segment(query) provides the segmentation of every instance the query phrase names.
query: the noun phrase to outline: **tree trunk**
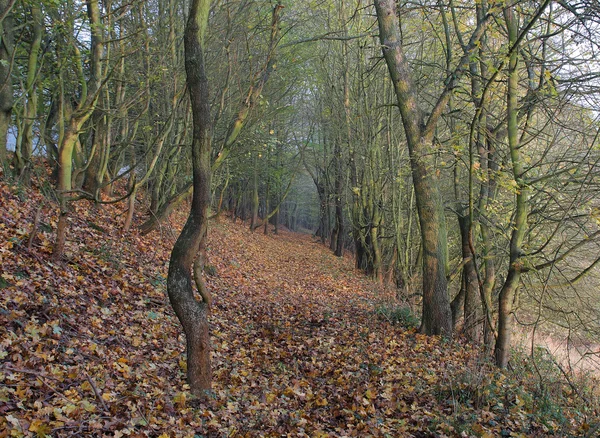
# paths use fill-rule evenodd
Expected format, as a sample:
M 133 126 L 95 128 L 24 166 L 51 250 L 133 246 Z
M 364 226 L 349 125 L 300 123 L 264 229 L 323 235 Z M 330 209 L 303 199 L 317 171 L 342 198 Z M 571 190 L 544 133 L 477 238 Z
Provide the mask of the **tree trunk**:
M 67 129 L 61 142 L 59 150 L 57 194 L 59 202 L 59 219 L 57 227 L 56 239 L 53 251 L 53 260 L 58 260 L 63 256 L 66 239 L 67 222 L 69 210 L 68 200 L 71 194 L 69 193 L 72 189 L 73 159 L 73 153 L 77 140 L 78 142 L 79 129 L 78 125 L 72 120 L 70 125 Z
M 53 128 L 57 122 L 58 116 L 58 97 L 53 95 L 48 112 L 41 129 L 42 133 L 41 139 L 46 149 L 46 154 L 49 163 L 53 163 L 52 168 L 53 169 L 52 178 L 54 181 L 58 181 L 58 146 L 53 137 Z
M 210 163 L 211 141 L 211 125 L 208 83 L 205 70 L 204 55 L 204 37 L 208 22 L 210 7 L 210 0 L 192 0 L 184 37 L 186 74 L 193 116 L 193 133 L 192 152 L 193 174 L 193 195 L 191 209 L 188 219 L 172 250 L 167 281 L 167 289 L 171 304 L 183 328 L 186 337 L 187 359 L 187 376 L 191 391 L 195 396 L 202 397 L 211 387 L 210 344 L 208 318 L 209 300 L 201 293 L 206 291 L 201 275 L 207 227 L 210 202 L 210 188 L 211 168 Z M 203 297 L 203 301 L 195 300 L 192 282 L 192 266 L 197 255 L 194 278 L 199 291 Z
M 461 247 L 463 260 L 468 260 L 464 263 L 463 270 L 463 281 L 465 294 L 464 297 L 464 332 L 468 341 L 474 343 L 478 343 L 481 339 L 481 308 L 480 304 L 481 296 L 475 264 L 469 241 L 469 233 L 471 228 L 469 216 L 459 215 L 458 219 L 461 238 Z
M 464 315 L 465 294 L 466 294 L 465 282 L 465 278 L 464 273 L 461 277 L 461 286 L 459 292 L 451 302 L 451 307 L 453 328 L 456 332 L 461 315 Z
M 105 149 L 108 148 L 107 139 L 108 134 L 107 131 L 108 127 L 106 121 L 107 116 L 104 111 L 97 108 L 91 118 L 93 127 L 91 135 L 92 141 L 92 148 L 90 156 L 88 157 L 87 168 L 85 172 L 84 189 L 95 196 L 97 196 L 104 176 L 102 171 L 103 165 L 103 158 L 105 155 Z
M 343 253 L 344 235 L 343 204 L 342 205 L 343 187 L 343 168 L 341 147 L 337 141 L 334 148 L 334 152 L 336 163 L 335 186 L 335 227 L 333 232 L 331 242 L 331 248 L 336 256 L 341 257 Z
M 23 119 L 15 152 L 15 171 L 20 176 L 21 180 L 26 186 L 30 185 L 32 163 L 31 162 L 33 151 L 33 129 L 34 123 L 37 117 L 37 104 L 38 100 L 37 91 L 38 58 L 41 45 L 42 35 L 42 24 L 43 20 L 42 16 L 41 9 L 38 5 L 32 5 L 31 10 L 31 20 L 32 18 L 31 30 L 33 38 L 30 46 L 30 50 L 28 60 L 27 75 L 25 85 L 26 100 L 23 111 Z
M 12 29 L 13 25 L 10 9 L 14 6 L 15 2 L 8 0 L 0 0 L 0 13 L 4 18 L 0 23 L 0 166 L 4 167 L 5 175 L 8 170 L 7 136 L 10 123 L 13 104 L 13 91 L 11 75 L 12 67 L 13 37 L 13 33 Z
M 253 233 L 256 228 L 258 223 L 259 202 L 258 183 L 258 161 L 255 156 L 254 163 L 253 175 L 252 196 L 252 214 L 251 218 L 250 229 Z
M 395 0 L 375 0 L 382 48 L 394 87 L 403 123 L 410 156 L 416 202 L 421 228 L 421 236 L 423 251 L 423 313 L 420 331 L 426 334 L 452 336 L 452 319 L 446 279 L 447 244 L 444 210 L 432 152 L 433 128 L 449 98 L 449 87 L 441 96 L 426 124 L 418 105 L 416 93 L 407 59 L 400 41 L 400 30 L 396 10 Z
M 522 247 L 527 229 L 527 202 L 529 189 L 524 180 L 524 164 L 519 142 L 518 127 L 518 84 L 519 80 L 518 67 L 519 51 L 516 47 L 511 53 L 509 63 L 507 98 L 507 114 L 508 140 L 512 165 L 513 177 L 516 183 L 516 210 L 512 227 L 510 246 L 509 270 L 504 284 L 500 292 L 498 315 L 498 335 L 495 347 L 495 355 L 496 365 L 501 368 L 505 368 L 509 362 L 511 342 L 513 304 L 518 290 L 523 263 L 524 252 Z M 518 35 L 518 27 L 517 20 L 514 16 L 514 7 L 509 7 L 504 10 L 505 20 L 508 28 L 509 44 L 511 48 L 517 43 Z
M 437 178 L 432 173 L 433 169 L 413 158 L 413 180 L 415 188 L 415 197 L 420 221 L 423 258 L 423 313 L 420 331 L 426 334 L 452 336 L 452 323 L 451 312 L 447 288 L 446 270 L 447 258 L 447 246 L 445 220 L 443 209 L 443 203 L 437 185 Z

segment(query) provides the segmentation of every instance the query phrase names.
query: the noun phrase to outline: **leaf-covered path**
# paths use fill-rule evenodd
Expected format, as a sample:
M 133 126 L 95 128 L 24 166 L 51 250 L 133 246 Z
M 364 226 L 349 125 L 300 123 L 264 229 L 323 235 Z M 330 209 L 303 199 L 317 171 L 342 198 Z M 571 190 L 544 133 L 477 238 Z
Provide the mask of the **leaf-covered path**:
M 119 227 L 122 213 L 115 205 L 98 208 L 80 202 L 72 215 L 65 261 L 50 263 L 52 232 L 56 225 L 55 209 L 36 193 L 0 184 L 0 253 L 2 269 L 0 288 L 0 437 L 7 436 L 169 436 L 333 436 L 496 436 L 546 436 L 557 424 L 538 424 L 528 413 L 535 403 L 521 392 L 520 384 L 487 371 L 466 348 L 416 334 L 379 317 L 376 308 L 391 299 L 354 270 L 350 258 L 338 259 L 310 236 L 286 232 L 276 235 L 251 234 L 246 227 L 224 218 L 211 224 L 207 281 L 215 300 L 211 316 L 213 349 L 214 397 L 204 405 L 190 399 L 185 383 L 184 338 L 166 297 L 165 280 L 169 252 L 176 232 L 167 227 L 144 238 L 134 233 L 123 235 Z M 38 205 L 43 205 L 40 224 L 30 250 L 26 247 Z M 182 211 L 172 219 L 175 226 L 186 216 Z

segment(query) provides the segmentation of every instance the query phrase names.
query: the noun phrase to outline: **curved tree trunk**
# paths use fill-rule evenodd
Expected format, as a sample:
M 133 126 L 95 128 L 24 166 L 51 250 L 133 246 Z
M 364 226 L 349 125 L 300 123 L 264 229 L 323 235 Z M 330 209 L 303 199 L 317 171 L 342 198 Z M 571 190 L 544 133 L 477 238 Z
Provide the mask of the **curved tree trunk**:
M 87 82 L 81 79 L 80 86 L 82 96 L 76 110 L 71 113 L 66 121 L 66 127 L 60 140 L 58 160 L 58 176 L 57 193 L 59 201 L 60 211 L 56 240 L 53 251 L 53 259 L 57 260 L 61 258 L 63 254 L 66 238 L 68 207 L 72 188 L 75 181 L 73 167 L 74 152 L 79 142 L 79 135 L 83 126 L 93 113 L 97 103 L 103 80 L 103 74 L 101 60 L 103 52 L 104 42 L 103 28 L 98 0 L 88 0 L 87 5 L 87 13 L 92 31 L 91 46 L 91 76 Z M 59 113 L 63 113 L 65 104 L 63 92 L 61 90 L 61 100 Z M 79 55 L 78 61 L 82 62 Z
M 186 337 L 187 357 L 187 377 L 192 393 L 197 396 L 203 396 L 211 387 L 210 344 L 208 318 L 208 308 L 210 301 L 200 273 L 202 269 L 210 201 L 210 189 L 211 167 L 210 163 L 211 141 L 211 125 L 208 84 L 204 61 L 204 36 L 207 26 L 211 0 L 192 0 L 190 7 L 190 13 L 185 32 L 185 64 L 193 118 L 192 162 L 193 166 L 193 194 L 191 210 L 187 221 L 172 250 L 167 281 L 167 289 L 171 304 L 183 328 Z M 195 298 L 192 280 L 192 267 L 197 256 L 194 279 L 204 301 L 199 301 Z

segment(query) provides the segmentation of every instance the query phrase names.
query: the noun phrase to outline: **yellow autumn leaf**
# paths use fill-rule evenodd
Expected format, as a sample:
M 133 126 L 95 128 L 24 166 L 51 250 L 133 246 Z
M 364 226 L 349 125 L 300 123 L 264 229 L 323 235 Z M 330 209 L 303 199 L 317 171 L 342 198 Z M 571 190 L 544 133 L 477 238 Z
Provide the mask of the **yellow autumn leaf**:
M 316 405 L 319 406 L 327 406 L 328 403 L 326 398 L 322 397 L 318 397 L 316 400 Z
M 174 401 L 180 408 L 184 408 L 186 403 L 186 393 L 184 392 L 180 392 L 174 397 Z
M 85 411 L 90 412 L 90 413 L 95 411 L 96 410 L 96 406 L 88 401 L 88 400 L 85 399 L 81 401 L 81 406 Z
M 48 424 L 38 419 L 34 419 L 30 425 L 29 430 L 31 432 L 35 432 L 38 438 L 39 437 L 43 437 L 41 438 L 48 436 L 52 430 L 52 427 Z

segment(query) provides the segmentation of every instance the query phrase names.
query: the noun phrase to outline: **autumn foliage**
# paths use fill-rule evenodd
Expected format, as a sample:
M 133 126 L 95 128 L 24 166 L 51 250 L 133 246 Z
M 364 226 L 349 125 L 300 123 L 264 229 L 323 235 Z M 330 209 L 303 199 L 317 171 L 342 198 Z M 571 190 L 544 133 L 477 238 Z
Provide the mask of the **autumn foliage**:
M 186 212 L 180 210 L 165 227 L 147 236 L 122 232 L 122 205 L 96 206 L 86 201 L 75 203 L 64 260 L 51 262 L 51 244 L 57 221 L 57 206 L 36 191 L 1 184 L 0 193 L 0 436 L 96 436 L 117 437 L 270 436 L 481 437 L 504 436 L 595 436 L 598 432 L 598 408 L 587 394 L 587 406 L 568 384 L 544 387 L 524 364 L 516 375 L 489 367 L 474 348 L 424 336 L 393 322 L 379 309 L 395 305 L 393 297 L 353 269 L 352 259 L 338 259 L 309 235 L 286 232 L 265 236 L 224 218 L 210 224 L 206 281 L 215 298 L 210 314 L 214 377 L 212 398 L 202 404 L 191 398 L 185 383 L 184 339 L 165 292 L 168 255 Z M 32 227 L 39 205 L 41 210 L 37 227 Z

